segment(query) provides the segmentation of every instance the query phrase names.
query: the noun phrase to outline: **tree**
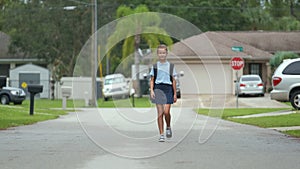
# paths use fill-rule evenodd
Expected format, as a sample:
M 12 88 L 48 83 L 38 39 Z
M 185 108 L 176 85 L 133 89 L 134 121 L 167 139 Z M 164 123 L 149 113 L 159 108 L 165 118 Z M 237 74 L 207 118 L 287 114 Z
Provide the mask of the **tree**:
M 274 56 L 274 58 L 273 56 L 270 60 L 270 64 L 272 72 L 274 72 L 278 66 L 282 63 L 284 59 L 288 59 L 299 58 L 299 55 L 293 52 L 279 51 L 280 52 L 276 52 Z
M 91 15 L 89 7 L 79 6 L 73 10 L 67 10 L 63 8 L 72 4 L 65 1 L 55 0 L 51 1 L 43 1 L 43 4 L 39 1 L 31 1 L 25 4 L 19 1 L 7 5 L 3 10 L 5 23 L 4 21 L 2 30 L 11 36 L 10 52 L 22 51 L 25 55 L 24 57 L 38 58 L 43 60 L 48 63 L 51 70 L 53 79 L 59 81 L 62 76 L 65 75 L 72 76 L 74 66 L 78 54 L 81 48 L 91 33 Z
M 129 7 L 125 6 L 120 6 L 117 11 L 117 17 L 121 19 L 117 23 L 116 28 L 113 34 L 109 37 L 108 42 L 108 50 L 120 41 L 120 37 L 125 37 L 122 47 L 122 57 L 123 59 L 127 57 L 134 52 L 134 60 L 136 76 L 135 85 L 136 92 L 138 97 L 141 97 L 140 89 L 139 72 L 140 58 L 138 50 L 139 50 L 142 39 L 147 44 L 149 48 L 155 48 L 159 44 L 163 42 L 167 45 L 171 45 L 173 42 L 172 40 L 163 29 L 160 28 L 161 20 L 159 16 L 154 13 L 149 13 L 149 9 L 144 5 L 140 5 L 133 9 Z M 143 13 L 143 18 L 136 14 L 140 14 Z

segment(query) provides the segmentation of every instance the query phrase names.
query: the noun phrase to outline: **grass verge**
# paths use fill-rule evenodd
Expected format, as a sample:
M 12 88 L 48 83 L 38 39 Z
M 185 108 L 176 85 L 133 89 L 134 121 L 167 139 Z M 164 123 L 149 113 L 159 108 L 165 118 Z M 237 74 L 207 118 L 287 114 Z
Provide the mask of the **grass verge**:
M 257 114 L 263 113 L 274 112 L 284 110 L 290 110 L 287 108 L 241 108 L 239 109 L 224 109 L 223 112 L 215 110 L 203 109 L 198 109 L 197 111 L 199 114 L 206 115 L 213 117 L 220 117 L 223 119 L 227 120 L 244 124 L 253 125 L 265 128 L 276 127 L 283 127 L 300 126 L 300 112 L 292 114 L 276 116 L 255 117 L 249 118 L 232 118 L 235 116 L 239 116 Z M 300 135 L 300 130 L 292 130 L 290 131 L 285 131 L 284 133 L 292 136 L 299 137 Z
M 296 126 L 300 126 L 300 113 L 296 113 L 294 114 L 283 115 L 277 116 L 269 116 L 263 117 L 247 118 L 243 119 L 233 118 L 229 118 L 230 121 L 232 121 L 245 124 L 253 125 L 265 128 L 278 127 L 285 127 Z
M 57 118 L 61 115 L 65 115 L 68 112 L 73 111 L 74 107 L 85 107 L 85 103 L 84 100 L 67 100 L 67 106 L 68 110 L 61 110 L 62 106 L 62 100 L 37 99 L 35 100 L 34 109 L 34 115 L 32 116 L 29 115 L 29 110 L 30 102 L 27 98 L 21 105 L 0 105 L 0 130 L 18 126 L 32 124 L 42 121 L 49 120 Z M 132 98 L 127 99 L 112 100 L 104 101 L 103 99 L 99 99 L 97 103 L 99 108 L 103 108 L 126 107 L 133 107 Z M 146 98 L 135 98 L 134 101 L 135 107 L 150 107 L 154 105 L 148 100 L 150 99 Z
M 196 111 L 200 114 L 209 116 L 214 117 L 220 117 L 223 119 L 227 119 L 231 117 L 248 115 L 265 113 L 272 112 L 274 112 L 284 110 L 289 110 L 289 108 L 238 108 L 240 109 L 232 108 L 228 109 L 223 109 L 225 110 L 219 109 L 199 109 Z
M 35 108 L 34 112 L 35 112 L 33 116 L 29 116 L 29 107 L 27 108 L 20 106 L 0 105 L 0 129 L 6 129 L 10 127 L 14 127 L 24 125 L 32 124 L 41 121 L 43 121 L 57 118 L 61 115 L 63 115 L 67 114 L 67 112 L 62 110 L 56 110 L 45 108 Z
M 295 137 L 299 137 L 300 139 L 300 130 L 287 130 L 289 131 L 284 131 L 282 132 L 288 135 L 294 136 Z

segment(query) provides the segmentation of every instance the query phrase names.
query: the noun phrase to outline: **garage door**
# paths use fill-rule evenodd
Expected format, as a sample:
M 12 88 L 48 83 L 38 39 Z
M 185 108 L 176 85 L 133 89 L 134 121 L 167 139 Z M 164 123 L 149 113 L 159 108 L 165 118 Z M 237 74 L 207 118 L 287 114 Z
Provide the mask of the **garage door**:
M 22 84 L 24 84 L 25 82 L 26 86 L 32 84 L 40 84 L 40 73 L 19 73 L 19 87 L 22 88 Z M 29 96 L 30 95 L 27 88 L 26 87 L 25 93 L 26 91 L 26 96 Z M 40 93 L 39 93 L 35 96 L 38 97 L 40 96 Z
M 229 65 L 225 64 L 210 63 L 208 64 L 176 64 L 176 70 L 177 72 L 184 71 L 184 76 L 180 78 L 180 80 L 181 90 L 182 94 L 230 94 L 233 92 L 232 88 L 233 80 L 232 75 L 232 71 Z

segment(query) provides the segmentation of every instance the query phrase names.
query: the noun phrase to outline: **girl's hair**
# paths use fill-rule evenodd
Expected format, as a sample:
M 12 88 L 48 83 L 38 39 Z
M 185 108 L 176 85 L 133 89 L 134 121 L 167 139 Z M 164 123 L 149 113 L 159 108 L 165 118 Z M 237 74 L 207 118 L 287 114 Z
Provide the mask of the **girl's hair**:
M 160 44 L 157 48 L 157 52 L 159 48 L 160 49 L 165 49 L 168 54 L 168 49 L 166 45 L 162 44 Z

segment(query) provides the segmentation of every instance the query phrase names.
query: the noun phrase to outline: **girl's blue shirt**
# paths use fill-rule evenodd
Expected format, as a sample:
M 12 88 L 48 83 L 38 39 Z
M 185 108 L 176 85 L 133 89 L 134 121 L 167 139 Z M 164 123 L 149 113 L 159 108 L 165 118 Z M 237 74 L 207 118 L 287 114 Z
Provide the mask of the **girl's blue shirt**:
M 167 60 L 165 63 L 162 63 L 158 61 L 157 64 L 157 75 L 156 79 L 155 84 L 161 84 L 159 83 L 168 84 L 172 85 L 172 81 L 171 83 L 169 73 L 170 68 L 170 64 Z M 154 72 L 153 65 L 150 72 L 150 76 L 154 77 Z M 173 69 L 173 76 L 176 76 L 177 74 L 175 69 L 175 65 Z

